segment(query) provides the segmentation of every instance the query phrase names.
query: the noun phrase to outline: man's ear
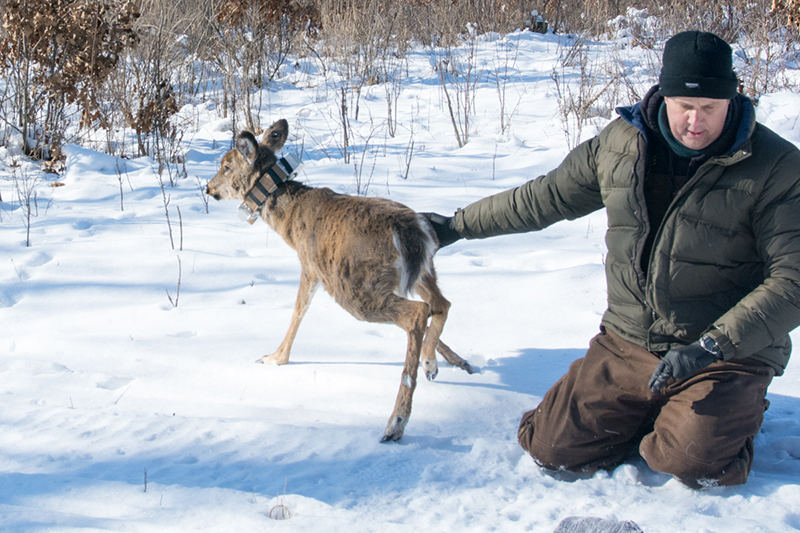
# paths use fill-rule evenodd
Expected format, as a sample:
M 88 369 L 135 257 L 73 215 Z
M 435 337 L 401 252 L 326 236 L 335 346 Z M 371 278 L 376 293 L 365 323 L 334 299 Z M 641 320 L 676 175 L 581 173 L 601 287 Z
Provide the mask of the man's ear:
M 258 144 L 256 139 L 253 134 L 245 130 L 244 132 L 240 133 L 236 141 L 235 146 L 237 150 L 244 158 L 248 163 L 252 165 L 256 158 L 258 151 Z

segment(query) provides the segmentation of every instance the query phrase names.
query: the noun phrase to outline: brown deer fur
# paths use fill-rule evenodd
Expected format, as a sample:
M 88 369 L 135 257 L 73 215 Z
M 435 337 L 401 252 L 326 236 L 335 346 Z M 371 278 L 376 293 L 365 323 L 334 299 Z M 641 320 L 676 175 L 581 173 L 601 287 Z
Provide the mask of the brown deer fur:
M 408 332 L 408 343 L 404 368 L 394 410 L 382 438 L 383 442 L 400 438 L 408 421 L 420 362 L 429 380 L 434 379 L 438 372 L 435 349 L 450 363 L 472 373 L 470 365 L 439 340 L 450 305 L 438 288 L 432 259 L 437 247 L 436 237 L 426 219 L 405 206 L 385 199 L 358 197 L 338 194 L 326 188 L 314 188 L 289 180 L 272 192 L 260 212 L 262 219 L 296 250 L 302 266 L 299 290 L 288 332 L 275 353 L 261 358 L 258 362 L 282 365 L 288 362 L 292 344 L 301 321 L 319 284 L 346 310 L 359 320 L 395 324 Z M 275 153 L 283 147 L 288 135 L 288 122 L 280 119 L 266 131 L 260 145 L 249 131 L 239 135 L 235 147 L 223 156 L 220 170 L 208 184 L 206 192 L 216 199 L 243 199 L 265 171 L 277 161 Z M 415 292 L 423 301 L 409 300 L 406 295 Z

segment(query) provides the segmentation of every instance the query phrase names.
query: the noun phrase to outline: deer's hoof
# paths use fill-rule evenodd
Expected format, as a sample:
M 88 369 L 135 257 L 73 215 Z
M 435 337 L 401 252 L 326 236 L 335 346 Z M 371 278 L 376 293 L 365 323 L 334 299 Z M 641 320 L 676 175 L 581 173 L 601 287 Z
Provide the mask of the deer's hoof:
M 388 425 L 380 442 L 383 443 L 394 441 L 398 441 L 402 437 L 407 420 L 400 416 L 396 416 Z

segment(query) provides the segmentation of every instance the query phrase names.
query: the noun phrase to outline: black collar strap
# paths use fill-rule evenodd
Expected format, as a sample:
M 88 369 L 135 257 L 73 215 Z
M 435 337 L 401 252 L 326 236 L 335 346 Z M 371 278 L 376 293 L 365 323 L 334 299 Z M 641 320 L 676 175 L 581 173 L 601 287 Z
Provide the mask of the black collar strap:
M 261 209 L 266 202 L 268 197 L 281 185 L 285 182 L 294 178 L 303 166 L 301 160 L 292 154 L 288 154 L 287 156 L 280 159 L 263 174 L 256 182 L 252 189 L 246 194 L 243 202 L 239 207 L 239 217 L 252 225 L 257 219 Z

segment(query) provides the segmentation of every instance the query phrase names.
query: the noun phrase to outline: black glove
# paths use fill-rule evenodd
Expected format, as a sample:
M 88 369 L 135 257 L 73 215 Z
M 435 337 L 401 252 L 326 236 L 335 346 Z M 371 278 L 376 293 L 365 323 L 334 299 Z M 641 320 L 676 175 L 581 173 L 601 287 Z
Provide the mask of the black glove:
M 651 377 L 648 384 L 652 391 L 657 392 L 665 385 L 669 378 L 684 379 L 693 375 L 701 369 L 721 359 L 721 354 L 705 348 L 699 340 L 695 343 L 670 350 L 664 355 Z
M 451 244 L 462 238 L 460 234 L 453 228 L 453 217 L 448 217 L 434 213 L 427 212 L 420 214 L 428 219 L 436 234 L 439 244 L 439 248 L 442 248 Z

